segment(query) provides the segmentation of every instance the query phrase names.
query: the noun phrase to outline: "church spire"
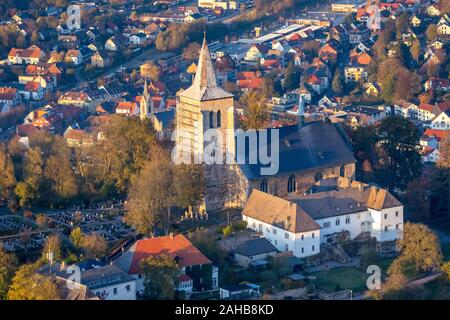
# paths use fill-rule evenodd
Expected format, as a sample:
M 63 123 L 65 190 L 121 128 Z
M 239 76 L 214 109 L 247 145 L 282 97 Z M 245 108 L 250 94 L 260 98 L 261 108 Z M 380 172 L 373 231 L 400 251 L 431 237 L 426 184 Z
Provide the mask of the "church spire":
M 206 32 L 204 32 L 204 37 L 202 46 L 200 52 L 198 64 L 193 84 L 198 90 L 208 87 L 215 87 L 217 86 L 215 74 L 208 47 L 206 39 Z
M 143 94 L 140 101 L 140 117 L 141 119 L 145 119 L 149 117 L 151 115 L 153 115 L 153 102 L 148 92 L 148 89 L 147 78 L 145 78 L 144 83 L 144 87 Z

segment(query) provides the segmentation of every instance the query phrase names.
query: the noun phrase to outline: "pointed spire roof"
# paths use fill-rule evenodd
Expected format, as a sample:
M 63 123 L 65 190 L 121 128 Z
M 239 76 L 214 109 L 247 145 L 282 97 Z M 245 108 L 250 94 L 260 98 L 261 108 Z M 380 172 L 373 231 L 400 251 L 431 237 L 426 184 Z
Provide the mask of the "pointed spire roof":
M 212 100 L 233 97 L 232 94 L 225 91 L 217 86 L 216 78 L 208 47 L 206 40 L 206 34 L 201 48 L 195 76 L 192 84 L 189 88 L 179 94 L 182 96 L 201 101 Z

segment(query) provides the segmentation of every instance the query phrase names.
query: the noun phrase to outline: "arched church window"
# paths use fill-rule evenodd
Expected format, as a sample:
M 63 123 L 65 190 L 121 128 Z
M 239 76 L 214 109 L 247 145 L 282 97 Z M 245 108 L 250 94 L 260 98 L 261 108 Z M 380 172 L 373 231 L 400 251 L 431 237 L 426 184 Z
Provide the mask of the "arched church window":
M 291 175 L 288 180 L 288 183 L 287 190 L 289 193 L 297 191 L 296 190 L 296 179 L 294 175 Z
M 345 177 L 345 166 L 341 166 L 340 171 L 340 175 L 341 177 Z
M 221 126 L 221 113 L 220 109 L 217 113 L 217 128 L 220 128 Z
M 213 120 L 214 113 L 211 111 L 210 110 L 209 117 L 209 126 L 210 128 L 214 128 L 214 120 L 213 122 L 214 118 Z
M 268 183 L 267 179 L 263 179 L 260 183 L 260 191 L 265 192 L 267 192 L 268 188 Z

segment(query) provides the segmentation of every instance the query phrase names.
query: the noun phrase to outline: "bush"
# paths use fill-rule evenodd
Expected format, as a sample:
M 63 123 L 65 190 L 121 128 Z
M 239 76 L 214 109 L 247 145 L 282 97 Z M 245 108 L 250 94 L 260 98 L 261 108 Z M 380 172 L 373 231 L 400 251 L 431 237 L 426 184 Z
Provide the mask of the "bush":
M 240 221 L 233 224 L 233 230 L 235 231 L 246 230 L 247 228 L 247 222 L 245 221 Z
M 228 226 L 224 228 L 223 229 L 223 235 L 226 237 L 231 234 L 233 230 L 232 226 Z

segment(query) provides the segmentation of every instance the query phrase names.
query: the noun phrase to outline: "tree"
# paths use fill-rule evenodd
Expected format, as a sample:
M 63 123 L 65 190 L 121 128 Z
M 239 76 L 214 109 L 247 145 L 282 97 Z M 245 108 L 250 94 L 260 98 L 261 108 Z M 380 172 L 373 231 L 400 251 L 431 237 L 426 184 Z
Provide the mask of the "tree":
M 153 235 L 157 226 L 162 222 L 170 219 L 164 219 L 165 214 L 168 214 L 170 209 L 174 204 L 173 168 L 168 159 L 163 157 L 163 159 L 150 161 L 146 162 L 143 168 L 133 181 L 128 196 L 128 201 L 127 205 L 128 211 L 124 218 L 125 222 L 133 227 L 138 233 L 146 235 Z M 168 226 L 166 222 L 166 231 Z
M 336 69 L 332 82 L 332 88 L 335 93 L 342 94 L 344 90 L 345 86 L 345 83 L 343 79 L 341 71 L 338 69 Z
M 421 47 L 420 41 L 418 39 L 414 39 L 414 40 L 410 48 L 410 52 L 412 57 L 415 61 L 417 63 L 419 62 Z
M 428 227 L 423 224 L 405 223 L 403 233 L 403 238 L 398 241 L 399 248 L 401 253 L 398 259 L 400 261 L 410 261 L 416 264 L 416 270 L 425 271 L 425 272 L 439 267 L 442 262 L 442 254 L 438 238 L 435 233 L 431 231 Z
M 192 209 L 200 204 L 204 197 L 205 186 L 204 169 L 202 165 L 189 164 L 180 164 L 174 167 L 174 172 L 173 177 L 175 204 L 182 208 L 188 208 L 191 213 Z
M 429 191 L 431 187 L 431 182 L 428 176 L 422 176 L 409 182 L 407 186 L 405 191 L 406 205 L 407 210 L 404 210 L 409 213 L 409 219 L 419 220 L 429 218 L 430 216 L 430 206 Z
M 409 181 L 420 176 L 422 164 L 418 146 L 419 144 L 420 134 L 415 125 L 405 118 L 394 116 L 383 119 L 378 127 L 378 135 L 380 138 L 380 143 L 383 149 L 382 162 L 387 174 L 385 183 L 390 189 L 397 188 L 404 189 Z
M 61 300 L 61 295 L 56 284 L 51 277 L 46 276 L 36 273 L 37 265 L 29 264 L 25 264 L 19 268 L 12 280 L 7 296 L 8 300 Z
M 61 261 L 62 259 L 62 246 L 60 237 L 57 235 L 49 235 L 44 243 L 44 247 L 42 253 L 42 259 L 46 262 L 50 260 L 50 253 L 52 256 L 52 260 L 55 261 Z
M 240 102 L 244 110 L 243 125 L 245 129 L 260 129 L 264 128 L 266 122 L 269 118 L 269 111 L 266 105 L 266 101 L 259 92 L 255 91 L 250 91 L 241 97 Z
M 18 264 L 16 257 L 12 254 L 8 253 L 0 243 L 0 300 L 4 300 L 8 291 L 8 287 L 9 287 L 13 277 Z
M 153 81 L 158 81 L 161 71 L 158 65 L 151 61 L 149 61 L 145 63 L 145 64 L 141 69 L 141 77 L 145 77 L 150 79 Z
M 162 254 L 157 256 L 151 256 L 143 260 L 140 266 L 142 274 L 144 278 L 144 292 L 146 297 L 150 299 L 173 299 L 175 291 L 178 285 L 178 278 L 180 271 L 176 261 L 170 256 L 166 254 Z
M 427 28 L 426 32 L 426 36 L 428 41 L 431 41 L 435 39 L 437 34 L 437 25 L 435 24 L 430 24 Z
M 73 229 L 70 234 L 70 239 L 73 245 L 77 250 L 81 248 L 83 244 L 84 235 L 79 227 L 77 227 Z
M 190 61 L 193 61 L 198 59 L 200 50 L 201 48 L 200 44 L 196 42 L 190 42 L 188 46 L 183 49 L 183 55 L 182 53 L 183 59 Z
M 78 164 L 86 170 L 86 184 L 89 189 L 90 196 L 95 195 L 101 198 L 107 197 L 116 194 L 123 194 L 128 189 L 131 177 L 137 173 L 153 151 L 155 144 L 155 133 L 149 121 L 141 121 L 136 117 L 110 116 L 107 122 L 103 122 L 99 125 L 93 124 L 96 129 L 101 132 L 104 138 L 99 141 L 95 146 L 86 150 L 86 159 Z
M 104 258 L 107 252 L 108 246 L 105 238 L 100 235 L 94 234 L 84 235 L 81 242 L 82 249 L 83 255 L 86 259 L 99 259 Z
M 286 69 L 285 77 L 284 82 L 284 89 L 288 91 L 293 90 L 299 87 L 300 81 L 300 73 L 296 68 L 293 62 L 291 61 L 290 61 Z
M 16 184 L 16 179 L 14 174 L 14 170 L 13 163 L 11 157 L 4 146 L 0 145 L 0 199 L 10 199 Z
M 56 154 L 51 156 L 46 160 L 45 165 L 45 171 L 44 175 L 50 182 L 52 191 L 56 197 L 56 203 L 59 204 L 67 200 L 76 195 L 77 191 L 77 187 L 75 174 L 73 171 L 70 161 L 70 156 L 68 150 L 65 152 L 59 152 Z

